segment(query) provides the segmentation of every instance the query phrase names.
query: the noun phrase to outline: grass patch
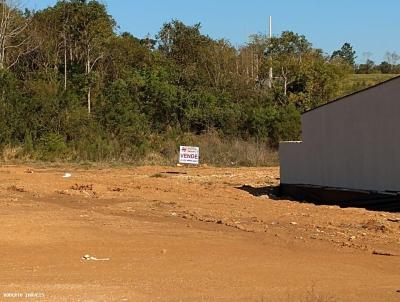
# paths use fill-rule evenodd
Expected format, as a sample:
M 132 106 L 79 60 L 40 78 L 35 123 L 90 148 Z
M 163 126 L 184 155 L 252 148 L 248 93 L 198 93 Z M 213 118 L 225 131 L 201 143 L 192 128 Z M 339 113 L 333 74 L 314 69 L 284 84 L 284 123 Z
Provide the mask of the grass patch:
M 198 146 L 200 149 L 200 164 L 205 164 L 213 166 L 276 166 L 279 164 L 277 151 L 272 149 L 267 140 L 254 140 L 256 139 L 245 140 L 237 138 L 222 137 L 215 131 L 210 131 L 201 135 L 187 134 L 182 134 L 173 138 L 168 138 L 160 143 L 160 148 L 157 152 L 152 154 L 152 159 L 158 159 L 161 164 L 176 165 L 179 155 L 179 145 L 185 145 Z
M 390 79 L 394 77 L 398 76 L 398 74 L 351 74 L 344 78 L 340 84 L 338 92 L 337 97 L 341 97 L 361 90 L 375 85 Z
M 175 165 L 178 161 L 180 145 L 190 145 L 200 147 L 200 164 L 205 164 L 213 166 L 278 166 L 278 155 L 277 151 L 271 148 L 268 140 L 262 140 L 250 139 L 246 140 L 239 138 L 221 136 L 217 131 L 210 131 L 199 135 L 189 133 L 166 133 L 159 135 L 155 135 L 148 138 L 149 142 L 145 149 L 136 154 L 134 150 L 116 157 L 117 150 L 112 150 L 111 155 L 104 154 L 96 149 L 90 152 L 75 152 L 74 147 L 67 145 L 67 149 L 61 147 L 59 157 L 57 155 L 58 149 L 52 149 L 51 158 L 45 159 L 40 154 L 42 151 L 41 147 L 32 150 L 31 153 L 27 153 L 22 146 L 5 146 L 0 151 L 0 158 L 4 163 L 27 164 L 34 164 L 45 167 L 65 167 L 66 164 L 77 169 L 96 169 L 108 167 L 124 167 L 128 165 Z M 114 149 L 114 145 L 109 143 L 106 148 Z

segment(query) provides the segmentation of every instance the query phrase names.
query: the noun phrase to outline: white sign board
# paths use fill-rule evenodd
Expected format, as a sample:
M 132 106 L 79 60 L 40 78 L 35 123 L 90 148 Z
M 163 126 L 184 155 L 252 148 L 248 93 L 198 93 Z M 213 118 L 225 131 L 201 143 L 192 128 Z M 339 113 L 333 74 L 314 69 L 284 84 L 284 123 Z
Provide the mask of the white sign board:
M 198 165 L 199 163 L 199 147 L 184 146 L 180 146 L 179 163 L 186 164 L 191 164 Z

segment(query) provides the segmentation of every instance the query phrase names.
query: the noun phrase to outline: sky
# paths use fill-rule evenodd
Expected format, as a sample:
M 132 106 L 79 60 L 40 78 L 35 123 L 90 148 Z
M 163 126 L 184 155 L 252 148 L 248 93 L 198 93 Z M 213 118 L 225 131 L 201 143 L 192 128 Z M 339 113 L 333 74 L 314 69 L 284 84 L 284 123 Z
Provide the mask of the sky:
M 271 14 L 273 20 L 273 35 L 279 35 L 283 30 L 288 30 L 305 35 L 314 47 L 323 49 L 328 54 L 341 47 L 345 42 L 349 42 L 356 51 L 358 64 L 364 62 L 368 56 L 377 63 L 383 61 L 387 51 L 400 53 L 400 38 L 398 32 L 400 28 L 400 1 L 396 0 L 102 0 L 119 26 L 118 32 L 128 31 L 140 39 L 148 34 L 153 36 L 157 33 L 164 23 L 174 19 L 179 19 L 189 26 L 200 22 L 202 26 L 202 32 L 214 38 L 227 38 L 235 47 L 247 43 L 249 35 L 256 33 L 266 33 L 268 29 L 268 19 Z M 57 0 L 24 0 L 26 7 L 38 10 L 50 5 L 54 5 Z

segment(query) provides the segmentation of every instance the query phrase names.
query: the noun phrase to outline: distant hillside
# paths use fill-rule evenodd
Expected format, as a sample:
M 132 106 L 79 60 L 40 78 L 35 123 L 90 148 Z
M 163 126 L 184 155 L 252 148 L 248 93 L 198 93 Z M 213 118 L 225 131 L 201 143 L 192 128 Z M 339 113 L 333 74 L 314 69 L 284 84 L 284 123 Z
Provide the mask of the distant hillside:
M 397 74 L 352 74 L 345 78 L 344 78 L 339 88 L 337 98 L 366 88 L 377 84 L 392 78 L 399 75 Z

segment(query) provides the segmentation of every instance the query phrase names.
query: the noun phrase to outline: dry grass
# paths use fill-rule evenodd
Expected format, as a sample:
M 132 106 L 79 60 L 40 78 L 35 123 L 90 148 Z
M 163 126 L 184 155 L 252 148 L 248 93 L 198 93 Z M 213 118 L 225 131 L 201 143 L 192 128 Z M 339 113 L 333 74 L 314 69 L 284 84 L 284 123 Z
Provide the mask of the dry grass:
M 221 139 L 216 135 L 210 134 L 199 137 L 199 146 L 201 151 L 201 158 L 203 162 L 213 165 L 232 166 L 272 166 L 277 165 L 278 161 L 276 151 L 272 151 L 269 147 L 266 142 L 247 141 L 236 139 Z
M 198 146 L 200 149 L 200 163 L 215 166 L 278 166 L 278 153 L 269 146 L 267 141 L 246 140 L 235 138 L 224 138 L 220 136 L 214 130 L 201 135 L 186 134 L 173 141 L 171 140 L 164 142 L 159 153 L 152 153 L 144 159 L 143 164 L 177 164 L 179 153 L 179 145 L 185 145 Z
M 102 158 L 95 162 L 79 157 L 68 161 L 65 156 L 53 159 L 52 163 L 40 161 L 40 156 L 36 158 L 35 152 L 31 154 L 27 154 L 22 147 L 12 147 L 8 146 L 4 147 L 0 153 L 0 160 L 7 163 L 42 163 L 47 166 L 59 163 L 81 164 L 81 168 L 92 168 L 101 165 L 122 165 L 126 164 L 143 165 L 175 165 L 178 161 L 180 145 L 190 145 L 200 147 L 200 163 L 215 166 L 278 166 L 278 155 L 276 150 L 271 149 L 267 141 L 246 140 L 235 138 L 220 137 L 216 131 L 211 131 L 201 135 L 195 135 L 190 133 L 182 134 L 176 137 L 156 137 L 145 152 L 139 156 L 138 155 L 103 158 L 96 156 L 93 158 Z
M 21 156 L 20 155 L 22 151 L 22 147 L 15 147 L 7 146 L 2 149 L 1 148 L 0 156 L 1 160 L 5 162 L 9 162 L 14 160 Z

